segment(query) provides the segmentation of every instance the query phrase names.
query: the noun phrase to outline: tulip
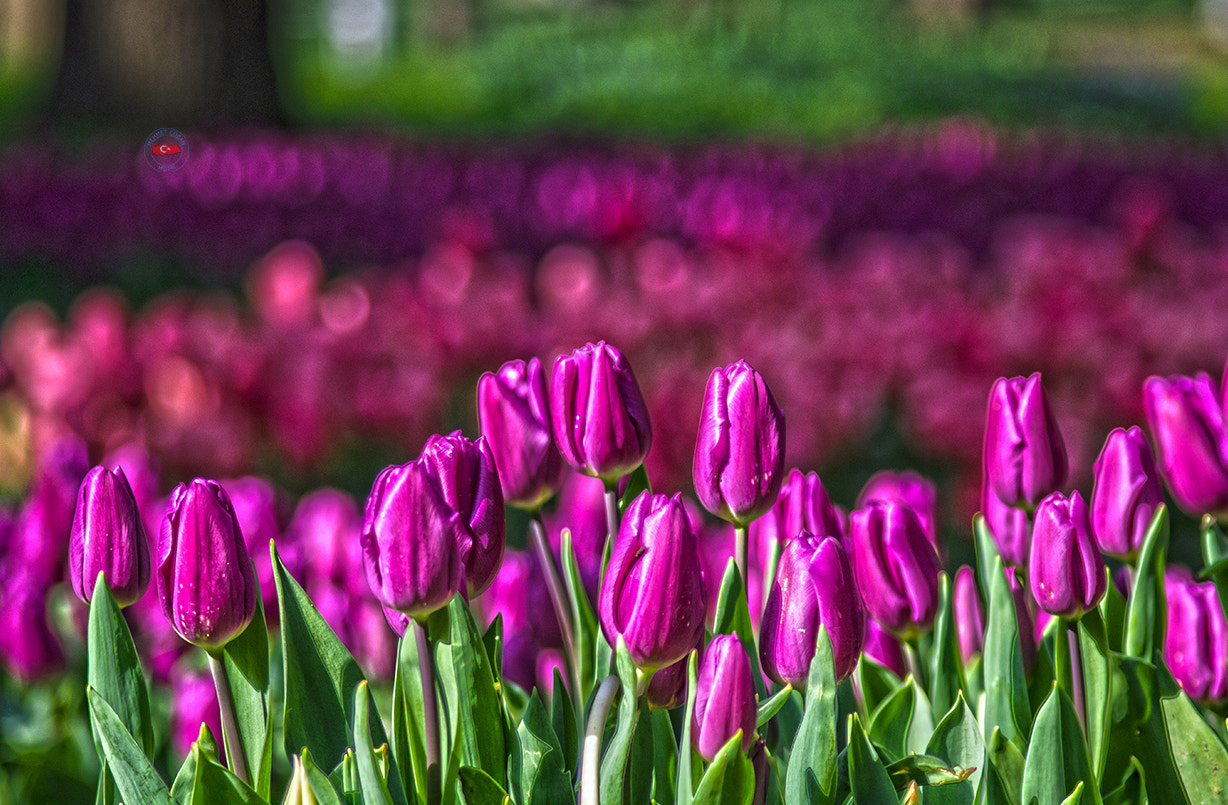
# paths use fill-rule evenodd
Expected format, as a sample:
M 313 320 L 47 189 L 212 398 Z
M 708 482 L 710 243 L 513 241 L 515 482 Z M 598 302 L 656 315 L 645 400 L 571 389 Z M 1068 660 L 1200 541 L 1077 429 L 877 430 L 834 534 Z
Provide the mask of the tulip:
M 960 566 L 954 577 L 952 602 L 959 646 L 962 660 L 966 664 L 973 658 L 981 654 L 983 648 L 986 620 L 985 611 L 977 587 L 974 573 L 970 566 Z
M 170 508 L 163 522 L 158 545 L 157 584 L 164 614 L 184 640 L 211 651 L 218 650 L 244 630 L 254 615 L 259 589 L 241 530 L 229 497 L 217 481 L 198 478 L 187 484 L 180 484 L 172 491 Z
M 693 748 L 709 762 L 713 761 L 724 745 L 741 730 L 743 752 L 748 752 L 753 742 L 757 716 L 756 701 L 750 660 L 738 636 L 722 634 L 714 637 L 705 649 L 698 673 L 691 734 Z
M 534 585 L 532 581 L 533 559 L 529 554 L 518 551 L 508 551 L 491 586 L 473 602 L 475 611 L 481 615 L 484 626 L 488 627 L 497 616 L 501 616 L 504 639 L 504 654 L 503 667 L 505 676 L 526 689 L 531 688 L 536 678 L 536 661 L 540 647 L 533 628 L 533 622 L 548 611 L 550 620 L 554 620 L 552 610 L 530 610 L 527 597 Z M 541 580 L 538 576 L 536 586 L 541 587 Z
M 872 618 L 865 618 L 865 637 L 862 651 L 864 656 L 893 672 L 898 678 L 903 679 L 908 675 L 907 659 L 904 652 L 904 648 L 898 639 L 884 629 Z
M 173 708 L 171 714 L 171 742 L 178 754 L 183 757 L 190 753 L 192 744 L 199 738 L 202 724 L 207 725 L 215 739 L 222 737 L 220 706 L 212 678 L 207 671 L 190 669 L 181 662 L 176 664 L 171 673 L 171 684 Z
M 276 542 L 279 556 L 291 574 L 297 578 L 301 576 L 305 557 L 300 554 L 297 547 L 283 538 L 278 513 L 279 506 L 277 491 L 268 479 L 257 476 L 245 476 L 239 478 L 223 480 L 221 484 L 228 496 L 246 543 L 247 551 L 254 561 L 256 577 L 259 582 L 266 617 L 275 621 L 278 611 L 274 571 L 269 547 L 271 542 Z
M 851 674 L 862 648 L 865 635 L 865 619 L 852 567 L 840 541 L 834 537 L 818 537 L 804 531 L 785 546 L 768 598 L 761 625 L 760 654 L 765 673 L 776 682 L 804 690 L 820 627 L 825 627 L 831 643 L 837 679 L 842 681 Z
M 1028 513 L 1003 503 L 986 484 L 982 489 L 982 512 L 987 527 L 996 544 L 1006 566 L 1022 566 L 1026 564 L 1031 543 L 1032 527 Z
M 119 607 L 125 607 L 139 599 L 148 588 L 151 578 L 149 547 L 135 498 L 122 468 L 114 471 L 98 465 L 87 474 L 80 488 L 69 545 L 69 569 L 72 588 L 79 598 L 88 605 L 98 573 L 102 571 Z
M 516 360 L 505 363 L 497 373 L 486 372 L 479 380 L 477 390 L 477 407 L 480 426 L 493 454 L 504 498 L 508 505 L 529 510 L 537 509 L 558 490 L 562 464 L 552 431 L 545 377 L 538 359 L 533 358 L 528 361 Z
M 1090 519 L 1092 531 L 1101 550 L 1106 554 L 1132 562 L 1139 552 L 1155 512 L 1163 502 L 1163 495 L 1153 453 L 1140 428 L 1132 427 L 1128 431 L 1120 428 L 1111 431 L 1094 466 L 1094 485 L 1090 503 Z
M 323 488 L 302 496 L 286 529 L 286 541 L 310 559 L 303 568 L 309 579 L 336 583 L 356 594 L 366 594 L 366 589 L 353 584 L 355 574 L 361 576 L 361 551 L 359 539 L 363 519 L 354 500 L 350 495 L 335 489 Z
M 937 489 L 933 482 L 911 471 L 900 472 L 882 471 L 872 476 L 860 493 L 856 507 L 861 508 L 873 500 L 896 502 L 911 508 L 917 516 L 927 537 L 937 550 L 938 543 L 938 512 Z
M 783 485 L 776 509 L 779 521 L 780 532 L 787 543 L 804 530 L 815 536 L 830 536 L 843 537 L 845 530 L 838 513 L 816 472 L 803 473 L 795 468 L 790 471 Z
M 578 474 L 568 470 L 560 491 L 557 506 L 554 512 L 545 515 L 552 547 L 556 553 L 561 552 L 561 537 L 563 528 L 570 531 L 572 545 L 584 590 L 590 601 L 597 600 L 608 529 L 604 487 L 599 479 Z
M 383 606 L 421 621 L 444 605 L 461 589 L 465 579 L 464 559 L 461 549 L 469 537 L 457 511 L 445 501 L 430 466 L 423 457 L 400 466 L 389 466 L 377 476 L 366 504 L 361 535 L 364 569 L 370 589 Z
M 743 360 L 726 367 L 715 369 L 709 378 L 703 402 L 693 463 L 693 475 L 697 497 L 707 510 L 721 518 L 743 528 L 774 505 L 779 494 L 783 473 L 785 426 L 784 416 L 762 377 Z
M 650 448 L 652 435 L 647 406 L 629 364 L 619 352 L 602 341 L 582 347 L 569 356 L 559 356 L 555 362 L 551 386 L 550 407 L 554 434 L 563 459 L 580 473 L 600 478 L 608 484 L 633 470 L 642 463 Z
M 866 507 L 850 513 L 850 534 L 855 572 L 867 613 L 889 632 L 906 641 L 912 640 L 932 626 L 937 611 L 940 564 L 935 550 L 926 537 L 914 512 L 906 506 L 890 502 L 873 501 Z
M 1046 495 L 1058 489 L 1066 480 L 1068 468 L 1065 446 L 1042 385 L 1039 372 L 1028 377 L 1000 378 L 992 388 L 988 405 L 984 443 L 984 465 L 987 481 L 994 494 L 1006 505 L 1031 509 Z
M 652 495 L 646 491 L 636 498 L 625 513 L 613 547 L 600 592 L 598 609 L 604 633 L 611 645 L 616 645 L 618 637 L 623 637 L 634 663 L 644 670 L 656 670 L 672 664 L 686 655 L 703 636 L 706 607 L 705 594 L 698 552 L 697 537 L 689 521 L 680 495 Z
M 497 572 L 505 550 L 506 534 L 504 501 L 494 459 L 485 436 L 471 442 L 457 431 L 447 436 L 434 435 L 427 441 L 422 454 L 423 460 L 432 471 L 447 504 L 457 511 L 464 533 L 460 548 L 469 595 L 477 595 L 490 586 Z
M 1056 492 L 1043 499 L 1036 512 L 1028 575 L 1033 596 L 1041 608 L 1053 615 L 1069 619 L 1076 618 L 1096 606 L 1107 590 L 1108 580 L 1102 555 L 1092 535 L 1088 509 L 1080 494 L 1076 491 L 1068 497 Z
M 1166 577 L 1168 609 L 1164 653 L 1165 661 L 1183 690 L 1192 698 L 1205 704 L 1216 705 L 1228 700 L 1228 626 L 1214 583 L 1198 583 L 1170 572 Z
M 655 672 L 652 677 L 645 692 L 645 696 L 649 706 L 655 709 L 672 710 L 685 704 L 689 654 L 676 662 Z
M 15 574 L 3 579 L 3 588 L 0 592 L 0 663 L 21 681 L 29 681 L 46 676 L 63 668 L 65 658 L 59 641 L 51 629 L 47 615 L 47 599 L 40 580 L 31 577 L 21 568 Z
M 1194 377 L 1174 376 L 1169 378 L 1149 377 L 1144 384 L 1144 402 L 1148 423 L 1156 444 L 1160 469 L 1178 505 L 1189 514 L 1199 516 L 1205 513 L 1219 514 L 1228 511 L 1228 431 L 1212 380 L 1203 372 Z

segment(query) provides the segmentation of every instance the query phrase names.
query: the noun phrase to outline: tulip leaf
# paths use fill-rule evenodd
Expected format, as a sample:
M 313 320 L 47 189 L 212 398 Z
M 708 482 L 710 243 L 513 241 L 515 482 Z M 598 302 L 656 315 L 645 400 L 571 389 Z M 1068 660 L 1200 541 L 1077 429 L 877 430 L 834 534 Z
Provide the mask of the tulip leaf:
M 757 695 L 764 698 L 767 694 L 760 665 L 759 654 L 755 643 L 752 624 L 746 599 L 745 586 L 737 569 L 734 559 L 730 558 L 727 563 L 718 596 L 712 633 L 714 635 L 723 634 L 736 635 L 743 645 L 751 661 L 753 678 Z
M 1205 803 L 1222 803 L 1228 800 L 1228 750 L 1199 709 L 1175 683 L 1165 670 L 1161 669 L 1163 694 L 1160 701 L 1163 719 L 1173 760 L 1188 800 L 1197 805 Z
M 398 640 L 398 658 L 394 674 L 391 729 L 391 746 L 395 763 L 400 774 L 403 788 L 416 794 L 412 801 L 425 803 L 427 795 L 426 757 L 425 746 L 425 710 L 416 642 L 414 638 Z
M 266 800 L 270 795 L 272 760 L 272 735 L 268 697 L 269 683 L 269 641 L 261 596 L 258 590 L 254 616 L 244 631 L 223 648 L 222 657 L 227 685 L 235 706 L 235 716 L 247 767 L 252 773 L 254 788 Z M 233 751 L 228 744 L 227 752 Z
M 1130 766 L 1121 784 L 1110 792 L 1104 795 L 1103 805 L 1143 805 L 1144 801 L 1145 784 L 1143 768 L 1137 758 L 1131 758 Z
M 1158 663 L 1163 648 L 1166 623 L 1165 562 L 1169 539 L 1169 521 L 1166 507 L 1162 505 L 1157 508 L 1145 535 L 1127 608 L 1124 647 L 1125 654 Z
M 911 752 L 924 752 L 930 735 L 934 731 L 930 705 L 924 693 L 911 676 L 906 684 L 902 685 L 872 713 L 867 730 L 869 737 L 887 754 L 886 760 L 891 761 L 898 759 Z
M 189 802 L 191 798 L 196 774 L 196 768 L 197 748 L 202 756 L 216 761 L 219 757 L 217 744 L 208 725 L 202 722 L 198 736 L 178 772 L 172 784 L 170 792 L 172 801 L 178 805 Z
M 86 694 L 91 719 L 96 737 L 100 744 L 109 769 L 114 778 L 116 786 L 124 802 L 146 805 L 170 805 L 170 792 L 137 742 L 125 727 L 111 706 L 92 687 L 87 685 Z
M 831 803 L 834 797 L 837 777 L 837 684 L 831 643 L 825 626 L 821 626 L 816 641 L 816 650 L 809 669 L 802 718 L 791 749 L 785 779 L 785 805 L 800 805 L 814 801 L 807 796 L 806 775 L 811 772 L 819 784 L 822 795 L 821 803 Z
M 1004 737 L 999 729 L 995 726 L 988 744 L 986 757 L 989 765 L 993 770 L 996 780 L 1009 795 L 1011 803 L 1018 803 L 1021 794 L 1025 759 L 1015 744 Z
M 944 759 L 931 755 L 914 753 L 886 765 L 885 769 L 896 791 L 903 791 L 915 785 L 939 788 L 946 786 L 948 790 L 963 790 L 959 785 L 967 781 L 975 771 L 975 768 L 951 767 Z M 970 802 L 974 789 L 966 787 Z
M 633 734 L 626 775 L 625 801 L 632 803 L 649 803 L 652 797 L 653 776 L 655 772 L 654 743 L 654 733 L 651 712 L 646 697 L 640 697 L 635 728 Z
M 755 780 L 752 764 L 742 749 L 742 733 L 740 730 L 726 743 L 714 758 L 702 777 L 694 799 L 694 805 L 750 805 L 754 794 Z
M 487 629 L 482 635 L 482 642 L 492 666 L 492 676 L 496 679 L 501 679 L 503 673 L 504 637 L 502 613 L 497 613 Z
M 354 701 L 353 746 L 360 790 L 363 802 L 369 805 L 392 805 L 392 799 L 385 781 L 379 770 L 370 735 L 369 713 L 372 709 L 367 682 L 364 680 L 355 686 Z
M 625 513 L 627 509 L 636 498 L 645 491 L 651 493 L 651 484 L 644 463 L 640 463 L 627 477 L 627 485 L 625 490 L 618 500 L 618 507 L 620 515 Z
M 430 616 L 429 628 L 439 687 L 446 706 L 440 709 L 441 721 L 446 721 L 446 736 L 460 743 L 460 764 L 483 769 L 502 786 L 507 782 L 506 767 L 507 752 L 503 700 L 481 637 L 469 609 L 459 596 L 454 596 L 448 605 Z
M 965 688 L 962 659 L 960 655 L 953 607 L 951 578 L 945 573 L 941 573 L 939 587 L 939 604 L 933 634 L 933 644 L 930 652 L 929 691 L 932 720 L 941 719 L 954 705 L 960 691 Z
M 306 784 L 320 805 L 344 805 L 338 792 L 329 779 L 315 764 L 309 750 L 305 750 L 300 757 Z
M 971 805 L 983 775 L 981 767 L 985 764 L 985 746 L 980 726 L 960 692 L 950 710 L 939 722 L 929 739 L 926 749 L 927 754 L 940 758 L 952 769 L 959 768 L 966 772 L 967 785 L 953 785 L 925 792 L 924 799 L 928 805 Z
M 677 740 L 669 711 L 663 710 L 654 710 L 651 714 L 653 737 L 653 801 L 659 805 L 674 805 L 677 768 Z
M 574 705 L 560 669 L 554 668 L 550 715 L 552 727 L 561 747 L 564 768 L 569 777 L 574 779 L 576 774 L 580 738 Z
M 693 648 L 687 658 L 687 693 L 682 725 L 682 733 L 678 748 L 678 767 L 675 794 L 678 805 L 691 805 L 695 793 L 692 769 L 692 761 L 691 734 L 697 688 L 698 650 Z
M 1092 609 L 1080 619 L 1078 629 L 1080 649 L 1086 725 L 1090 759 L 1095 780 L 1101 778 L 1107 760 L 1111 725 L 1111 707 L 1112 659 L 1105 626 L 1098 609 Z
M 356 687 L 366 679 L 357 663 L 280 560 L 275 544 L 270 548 L 278 596 L 282 638 L 284 693 L 283 736 L 286 755 L 294 755 L 306 748 L 325 766 L 340 764 L 350 744 L 353 721 L 352 704 Z M 384 744 L 388 742 L 379 716 L 370 720 L 373 744 Z M 389 787 L 395 803 L 406 802 L 398 773 L 390 775 Z
M 975 540 L 975 550 L 977 562 L 977 578 L 982 601 L 989 601 L 991 592 L 991 583 L 994 577 L 992 572 L 995 565 L 995 561 L 1001 558 L 997 545 L 989 529 L 987 521 L 982 513 L 977 513 L 974 517 L 973 528 Z
M 246 783 L 196 746 L 192 751 L 195 756 L 195 771 L 190 802 L 194 805 L 264 805 L 268 801 L 261 796 Z
M 462 765 L 459 770 L 459 780 L 466 805 L 502 805 L 511 801 L 509 796 L 499 784 L 485 772 L 476 768 Z
M 1003 736 L 1023 746 L 1026 742 L 1031 719 L 1026 681 L 1021 654 L 1018 618 L 1012 593 L 1000 558 L 995 557 L 988 581 L 989 589 L 986 633 L 983 654 L 984 700 L 983 730 L 1001 729 Z
M 761 730 L 785 705 L 793 691 L 791 684 L 786 684 L 783 688 L 758 705 L 756 728 Z
M 1209 515 L 1205 515 L 1202 524 L 1202 539 L 1204 562 L 1207 566 L 1204 572 L 1215 584 L 1221 606 L 1228 618 L 1228 538 L 1224 535 L 1215 519 Z
M 904 685 L 904 681 L 889 669 L 868 657 L 863 652 L 854 670 L 867 714 L 873 713 L 883 702 Z
M 517 730 L 520 745 L 519 764 L 519 797 L 517 801 L 523 805 L 539 805 L 566 801 L 572 798 L 572 785 L 566 771 L 562 748 L 551 724 L 547 710 L 534 689 Z
M 1083 799 L 1084 787 L 1085 784 L 1081 781 L 1077 785 L 1073 793 L 1062 802 L 1061 805 L 1081 805 Z
M 609 673 L 611 653 L 609 644 L 599 627 L 596 616 L 585 592 L 571 538 L 570 530 L 563 529 L 561 539 L 561 561 L 563 569 L 563 577 L 572 611 L 578 661 L 574 671 L 579 688 L 578 701 L 587 702 L 599 683 Z
M 859 715 L 854 714 L 849 717 L 848 728 L 848 772 L 853 799 L 859 803 L 890 803 L 898 801 L 898 796 L 887 771 L 862 727 Z
M 1090 803 L 1100 803 L 1097 782 L 1092 770 L 1086 743 L 1075 709 L 1065 692 L 1055 685 L 1037 714 L 1024 766 L 1022 801 L 1030 804 L 1035 797 L 1038 805 L 1060 805 L 1072 794 L 1079 782 L 1084 782 Z
M 600 764 L 599 787 L 601 805 L 620 805 L 625 801 L 624 792 L 626 788 L 627 768 L 638 709 L 636 691 L 636 677 L 635 668 L 624 641 L 620 635 L 616 652 L 616 665 L 622 693 L 617 709 L 616 728 Z
M 1012 793 L 1004 782 L 997 768 L 991 762 L 987 762 L 975 800 L 976 805 L 1018 805 L 1017 793 Z
M 1109 583 L 1098 607 L 1105 624 L 1110 650 L 1119 653 L 1124 651 L 1127 611 L 1128 603 L 1115 584 Z

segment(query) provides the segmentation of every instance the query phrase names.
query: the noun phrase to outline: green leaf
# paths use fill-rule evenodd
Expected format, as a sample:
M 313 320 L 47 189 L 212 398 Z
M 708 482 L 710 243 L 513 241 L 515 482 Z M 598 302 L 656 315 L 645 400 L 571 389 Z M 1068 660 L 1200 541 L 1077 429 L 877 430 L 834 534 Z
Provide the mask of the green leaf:
M 619 499 L 618 506 L 620 514 L 624 513 L 630 505 L 642 492 L 647 491 L 651 492 L 651 485 L 645 466 L 642 462 L 638 467 L 629 474 L 627 486 L 623 494 Z
M 247 768 L 251 771 L 254 789 L 267 800 L 270 794 L 272 761 L 272 732 L 270 728 L 269 689 L 269 643 L 262 601 L 258 591 L 256 598 L 256 609 L 252 620 L 242 633 L 223 648 L 222 657 L 227 683 L 235 708 L 235 715 Z M 232 748 L 227 746 L 228 757 Z
M 1215 519 L 1209 515 L 1204 515 L 1202 523 L 1202 541 L 1204 561 L 1207 566 L 1203 574 L 1212 579 L 1216 587 L 1221 605 L 1228 618 L 1228 538 L 1224 535 Z
M 966 784 L 947 786 L 924 793 L 924 801 L 930 805 L 971 805 L 980 783 L 985 757 L 985 745 L 980 726 L 960 692 L 951 709 L 941 720 L 930 737 L 926 749 L 927 754 L 943 759 L 953 769 L 970 770 Z
M 850 784 L 854 800 L 859 803 L 898 803 L 898 796 L 887 771 L 871 744 L 861 725 L 860 718 L 856 713 L 849 718 L 848 755 L 848 767 Z
M 304 750 L 300 758 L 307 784 L 320 805 L 343 805 L 339 794 L 326 775 L 315 764 L 309 750 Z
M 966 782 L 974 772 L 973 768 L 952 767 L 944 760 L 936 756 L 925 754 L 911 754 L 892 762 L 885 767 L 896 791 L 905 791 L 913 782 L 920 786 L 937 787 L 954 787 Z
M 944 572 L 940 575 L 939 604 L 933 635 L 933 645 L 930 653 L 929 694 L 931 709 L 931 721 L 941 719 L 953 706 L 960 691 L 965 688 L 962 659 L 960 655 L 953 609 L 951 578 Z
M 626 785 L 627 767 L 638 709 L 637 705 L 635 668 L 624 641 L 619 637 L 616 652 L 616 664 L 622 695 L 618 705 L 615 732 L 609 743 L 600 765 L 599 796 L 601 805 L 621 805 L 624 801 L 624 792 Z
M 903 685 L 904 681 L 890 670 L 863 654 L 859 659 L 854 670 L 866 712 L 873 713 L 880 705 Z
M 1024 767 L 1022 801 L 1029 804 L 1035 797 L 1039 805 L 1061 805 L 1074 791 L 1080 781 L 1087 785 L 1085 795 L 1090 794 L 1089 803 L 1100 803 L 1097 782 L 1092 770 L 1087 748 L 1076 712 L 1065 692 L 1055 685 L 1037 714 Z
M 1163 670 L 1161 707 L 1163 720 L 1174 763 L 1188 800 L 1196 805 L 1228 802 L 1228 750 L 1198 708 Z
M 1115 584 L 1109 583 L 1098 607 L 1105 626 L 1108 637 L 1110 650 L 1116 652 L 1122 652 L 1124 648 L 1126 626 L 1127 602 Z
M 988 601 L 992 592 L 991 583 L 994 577 L 992 572 L 996 561 L 1000 560 L 1000 553 L 983 514 L 977 513 L 974 517 L 973 524 L 977 565 L 977 579 L 983 601 Z
M 195 805 L 265 805 L 267 801 L 248 785 L 214 759 L 207 756 L 197 745 L 192 751 L 195 756 L 195 775 L 192 790 L 191 802 Z
M 645 696 L 638 701 L 638 712 L 626 772 L 625 801 L 632 803 L 649 803 L 652 797 L 653 777 L 655 772 L 654 753 L 654 732 L 650 709 Z
M 610 670 L 610 647 L 599 627 L 596 616 L 585 592 L 574 552 L 569 529 L 563 529 L 561 539 L 561 560 L 563 576 L 572 610 L 572 616 L 575 627 L 576 650 L 579 657 L 575 673 L 579 688 L 577 701 L 588 702 L 592 694 Z
M 1018 805 L 1018 794 L 1010 791 L 1004 782 L 997 768 L 990 761 L 984 771 L 975 801 L 979 805 Z
M 793 743 L 785 776 L 785 805 L 800 805 L 813 801 L 808 796 L 805 782 L 808 772 L 813 774 L 823 796 L 820 802 L 829 803 L 834 795 L 837 775 L 837 684 L 831 645 L 826 628 L 821 626 L 816 641 L 816 650 L 809 669 L 803 716 Z
M 987 749 L 987 757 L 990 767 L 994 770 L 997 780 L 1008 795 L 1011 803 L 1018 803 L 1022 795 L 1022 790 L 1025 759 L 1015 744 L 1004 737 L 999 729 L 994 727 Z
M 501 786 L 483 770 L 472 767 L 462 765 L 459 770 L 459 778 L 466 805 L 503 805 L 511 800 Z
M 446 705 L 440 711 L 451 741 L 460 741 L 460 764 L 483 769 L 502 787 L 506 782 L 506 721 L 502 695 L 471 612 L 459 596 L 454 596 L 447 607 L 434 613 L 428 622 L 439 687 Z
M 559 741 L 561 747 L 564 768 L 569 777 L 574 780 L 576 772 L 580 738 L 574 705 L 560 670 L 555 667 L 552 684 L 553 693 L 551 698 L 550 717 L 552 728 Z
M 1025 675 L 1022 662 L 1017 617 L 1014 600 L 1000 558 L 995 558 L 988 581 L 989 590 L 986 634 L 983 655 L 985 698 L 982 726 L 984 730 L 1000 729 L 1004 737 L 1023 745 L 1027 739 L 1031 716 Z
M 86 694 L 92 724 L 109 768 L 115 780 L 117 788 L 125 802 L 146 805 L 170 805 L 170 793 L 148 758 L 111 707 L 92 687 L 87 685 Z
M 884 759 L 891 762 L 912 752 L 924 752 L 933 728 L 930 704 L 912 676 L 873 713 L 870 719 L 867 732 L 870 737 L 888 756 Z
M 502 613 L 497 613 L 487 629 L 482 635 L 482 642 L 493 669 L 492 675 L 496 678 L 502 678 L 502 669 L 504 646 L 504 638 Z
M 427 798 L 427 787 L 425 737 L 425 708 L 416 641 L 412 628 L 398 642 L 398 658 L 394 674 L 392 713 L 392 737 L 391 748 L 404 790 L 415 792 L 414 802 L 425 802 Z
M 564 802 L 572 798 L 572 784 L 566 771 L 562 748 L 552 727 L 545 707 L 534 689 L 523 717 L 517 728 L 521 752 L 519 802 L 523 805 L 540 805 L 557 802 Z
M 675 789 L 677 770 L 677 740 L 669 712 L 665 710 L 654 710 L 651 715 L 653 734 L 653 801 L 659 805 L 672 805 L 675 801 Z
M 729 558 L 718 595 L 712 635 L 722 634 L 735 635 L 739 638 L 751 661 L 753 678 L 757 696 L 763 698 L 768 695 L 764 683 L 745 593 L 745 585 L 738 572 L 733 558 Z
M 1092 609 L 1080 619 L 1078 627 L 1089 755 L 1095 780 L 1101 778 L 1107 759 L 1110 738 L 1112 661 L 1106 630 L 1098 609 Z
M 385 781 L 380 773 L 370 735 L 369 715 L 371 708 L 367 681 L 363 680 L 355 687 L 354 704 L 353 746 L 359 785 L 363 801 L 367 805 L 392 805 L 393 801 Z
M 1143 805 L 1145 786 L 1143 769 L 1137 758 L 1132 758 L 1127 772 L 1121 784 L 1115 789 L 1104 796 L 1103 801 L 1104 805 Z
M 218 747 L 208 725 L 202 722 L 198 736 L 178 772 L 172 785 L 170 793 L 172 801 L 178 804 L 190 802 L 196 775 L 196 760 L 197 754 L 194 750 L 199 748 L 201 754 L 214 761 L 218 760 Z
M 742 750 L 742 733 L 740 729 L 721 749 L 708 767 L 702 778 L 694 800 L 695 805 L 750 805 L 754 794 L 755 779 L 752 765 Z
M 1061 805 L 1080 805 L 1083 799 L 1084 787 L 1084 782 L 1079 782 L 1074 791 L 1070 796 L 1065 799 Z
M 1169 541 L 1169 520 L 1166 507 L 1162 504 L 1155 512 L 1144 539 L 1127 608 L 1124 653 L 1158 663 L 1163 648 L 1166 623 L 1166 597 L 1164 583 L 1166 554 Z
M 761 729 L 782 709 L 794 690 L 790 684 L 786 684 L 782 689 L 778 691 L 765 701 L 761 702 L 758 706 L 756 728 Z
M 682 725 L 682 733 L 678 748 L 678 768 L 675 792 L 678 805 L 691 805 L 694 794 L 694 787 L 692 771 L 691 729 L 697 692 L 697 680 L 698 650 L 693 649 L 688 656 L 687 665 L 687 696 Z

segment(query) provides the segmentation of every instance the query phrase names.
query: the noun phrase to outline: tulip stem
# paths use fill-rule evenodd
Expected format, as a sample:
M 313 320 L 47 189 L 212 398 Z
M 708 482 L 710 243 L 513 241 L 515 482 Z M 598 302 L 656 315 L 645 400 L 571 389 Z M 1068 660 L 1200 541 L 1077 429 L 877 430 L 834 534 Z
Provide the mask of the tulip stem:
M 612 543 L 616 539 L 619 527 L 620 516 L 618 498 L 617 483 L 606 484 L 605 495 L 604 494 L 606 513 L 608 542 Z
M 921 688 L 928 691 L 928 681 L 924 666 L 920 659 L 919 638 L 914 637 L 903 641 L 908 669 L 910 674 Z
M 539 508 L 533 512 L 530 524 L 530 538 L 545 576 L 548 591 L 561 632 L 565 650 L 572 668 L 578 672 L 579 662 L 574 634 L 574 624 L 572 618 L 573 607 L 556 565 L 554 555 L 547 541 Z
M 427 781 L 427 805 L 438 805 L 442 800 L 440 728 L 437 701 L 435 693 L 435 670 L 425 624 L 415 619 L 412 626 L 415 635 L 423 696 L 426 767 Z
M 748 527 L 735 524 L 735 540 L 734 557 L 735 565 L 741 578 L 749 603 L 749 593 L 747 569 L 748 555 Z
M 604 679 L 594 698 L 586 728 L 583 744 L 580 773 L 581 779 L 581 787 L 579 805 L 599 805 L 599 764 L 601 744 L 609 711 L 620 685 L 618 677 L 612 674 Z
M 1055 669 L 1058 686 L 1070 696 L 1081 727 L 1086 736 L 1086 721 L 1080 650 L 1078 640 L 1078 621 L 1061 618 L 1058 632 L 1055 639 Z
M 208 651 L 207 655 L 219 703 L 225 747 L 232 772 L 246 783 L 252 784 L 251 776 L 248 769 L 241 735 L 238 729 L 234 702 L 228 682 L 221 651 L 216 652 Z

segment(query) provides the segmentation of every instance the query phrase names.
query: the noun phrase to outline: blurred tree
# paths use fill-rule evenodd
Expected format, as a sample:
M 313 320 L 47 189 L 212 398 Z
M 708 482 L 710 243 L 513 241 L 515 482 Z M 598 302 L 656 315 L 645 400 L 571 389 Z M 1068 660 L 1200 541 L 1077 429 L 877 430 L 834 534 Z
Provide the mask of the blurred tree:
M 259 0 L 64 0 L 64 42 L 58 73 L 45 112 L 45 122 L 53 126 L 93 125 L 140 129 L 168 126 L 201 128 L 224 124 L 278 124 L 282 122 L 271 54 L 268 4 Z

